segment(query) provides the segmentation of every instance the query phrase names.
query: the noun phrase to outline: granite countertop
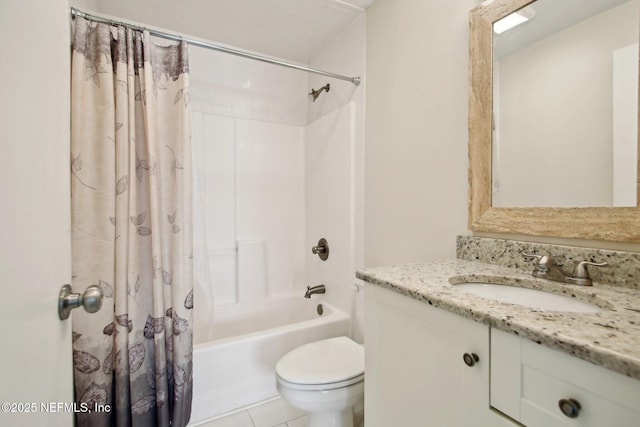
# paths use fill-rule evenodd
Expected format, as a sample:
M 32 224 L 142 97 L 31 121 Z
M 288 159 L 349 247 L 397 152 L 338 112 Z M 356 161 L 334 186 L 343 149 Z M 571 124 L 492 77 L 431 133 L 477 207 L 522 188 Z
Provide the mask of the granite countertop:
M 603 285 L 596 282 L 592 288 L 533 278 L 530 274 L 524 274 L 521 270 L 474 261 L 456 259 L 445 261 L 372 268 L 357 271 L 355 276 L 365 281 L 388 289 L 501 330 L 513 333 L 530 340 L 639 380 L 640 376 L 640 290 L 616 286 Z M 544 289 L 600 306 L 602 310 L 596 313 L 583 313 L 547 311 L 485 299 L 455 288 L 448 280 L 454 276 L 463 276 L 470 283 L 491 275 L 496 282 L 505 276 L 525 287 Z

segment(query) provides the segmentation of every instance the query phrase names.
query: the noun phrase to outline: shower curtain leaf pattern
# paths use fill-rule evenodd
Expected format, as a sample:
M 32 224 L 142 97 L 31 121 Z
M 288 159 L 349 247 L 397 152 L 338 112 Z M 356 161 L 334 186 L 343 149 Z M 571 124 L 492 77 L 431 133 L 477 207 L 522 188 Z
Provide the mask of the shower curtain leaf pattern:
M 115 326 L 114 322 L 111 322 L 103 328 L 103 334 L 111 336 L 112 335 L 118 332 L 115 330 Z
M 113 290 L 112 286 L 108 283 L 102 280 L 98 280 L 98 285 L 101 289 L 104 297 L 108 298 L 112 298 L 113 296 Z
M 90 283 L 98 283 L 106 299 L 101 310 L 93 314 L 73 312 L 73 354 L 76 397 L 78 403 L 111 405 L 112 411 L 77 413 L 77 425 L 85 426 L 186 426 L 190 416 L 192 392 L 192 371 L 193 245 L 192 241 L 190 123 L 187 50 L 186 43 L 163 47 L 154 45 L 148 33 L 122 27 L 97 24 L 76 16 L 72 63 L 72 151 L 71 158 L 73 287 L 83 288 Z
M 81 161 L 80 154 L 74 157 L 73 153 L 71 153 L 71 172 L 72 176 L 76 178 L 82 185 L 91 189 L 95 190 L 95 187 L 93 187 L 82 181 L 82 180 L 78 175 L 78 171 L 79 173 L 82 169 L 82 165 Z
M 123 194 L 127 191 L 129 182 L 128 175 L 123 175 L 118 181 L 116 185 L 116 194 L 119 195 Z
M 136 163 L 135 172 L 137 179 L 141 184 L 143 179 L 144 173 L 146 170 L 149 174 L 153 174 L 155 171 L 155 163 L 152 164 L 152 166 L 149 166 L 149 162 L 143 158 L 141 158 L 136 152 Z
M 151 339 L 154 338 L 155 334 L 158 334 L 164 331 L 164 318 L 154 318 L 150 315 L 148 315 L 147 320 L 144 327 L 143 333 L 145 338 Z
M 168 219 L 170 226 L 171 224 L 171 229 L 173 233 L 177 233 L 181 231 L 181 227 L 177 224 L 175 223 L 176 221 L 176 213 L 174 212 L 173 214 L 167 215 L 167 219 Z
M 82 351 L 74 350 L 73 353 L 73 360 L 75 369 L 85 374 L 89 374 L 98 370 L 100 366 L 100 362 L 97 358 L 90 354 Z
M 185 300 L 184 304 L 185 308 L 190 309 L 194 308 L 193 307 L 193 290 L 191 290 L 186 297 Z

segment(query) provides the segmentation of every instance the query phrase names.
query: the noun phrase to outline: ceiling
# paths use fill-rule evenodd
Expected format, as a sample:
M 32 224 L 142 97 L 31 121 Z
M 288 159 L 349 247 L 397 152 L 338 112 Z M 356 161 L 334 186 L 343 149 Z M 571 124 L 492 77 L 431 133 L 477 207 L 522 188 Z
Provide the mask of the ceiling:
M 535 12 L 535 17 L 526 23 L 494 36 L 495 44 L 495 57 L 499 58 L 530 44 L 568 28 L 573 25 L 625 3 L 639 0 L 600 0 L 596 1 L 586 0 L 537 0 L 529 5 Z
M 170 0 L 95 0 L 95 12 L 137 22 L 149 26 L 156 27 L 274 57 L 305 64 L 357 19 L 374 0 L 185 0 L 178 2 Z

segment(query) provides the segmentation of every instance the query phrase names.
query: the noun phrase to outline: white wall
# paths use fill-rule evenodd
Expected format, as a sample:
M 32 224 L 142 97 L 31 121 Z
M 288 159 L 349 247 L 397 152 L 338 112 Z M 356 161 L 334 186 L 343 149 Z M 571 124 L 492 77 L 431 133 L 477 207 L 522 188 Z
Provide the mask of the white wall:
M 93 11 L 98 10 L 97 0 L 69 0 L 69 4 L 71 7 L 75 7 L 81 10 L 86 11 Z
M 370 266 L 455 257 L 455 235 L 467 233 L 467 110 L 468 74 L 468 13 L 480 0 L 449 1 L 443 0 L 377 0 L 367 11 L 367 54 L 365 236 L 366 265 Z

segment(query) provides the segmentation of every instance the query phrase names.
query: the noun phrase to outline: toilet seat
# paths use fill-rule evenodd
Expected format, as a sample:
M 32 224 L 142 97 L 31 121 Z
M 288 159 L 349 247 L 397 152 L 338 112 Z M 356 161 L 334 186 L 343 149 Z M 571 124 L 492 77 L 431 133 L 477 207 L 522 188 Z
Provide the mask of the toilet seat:
M 364 374 L 358 376 L 344 381 L 328 383 L 312 384 L 300 384 L 287 381 L 283 379 L 279 376 L 277 376 L 277 382 L 281 385 L 287 387 L 291 389 L 312 391 L 333 390 L 349 386 L 360 382 L 364 380 Z
M 282 385 L 293 389 L 304 390 L 324 390 L 342 388 L 363 381 L 364 377 L 364 348 L 347 337 L 343 336 L 331 338 L 310 343 L 297 348 L 282 357 L 276 366 L 277 379 Z

